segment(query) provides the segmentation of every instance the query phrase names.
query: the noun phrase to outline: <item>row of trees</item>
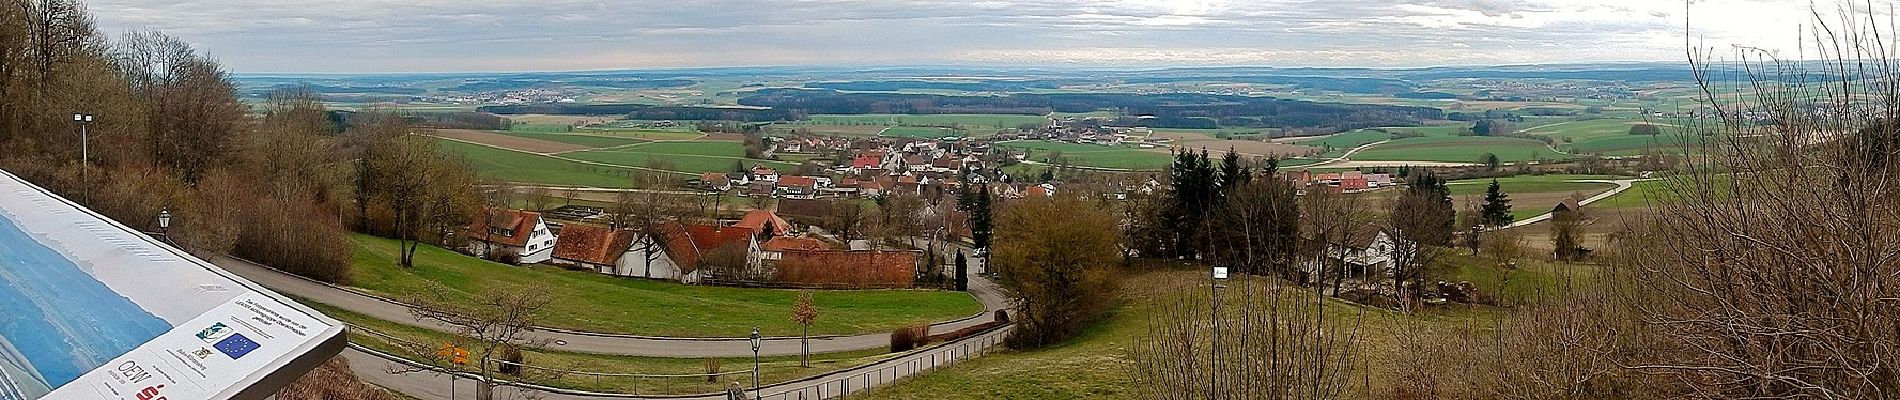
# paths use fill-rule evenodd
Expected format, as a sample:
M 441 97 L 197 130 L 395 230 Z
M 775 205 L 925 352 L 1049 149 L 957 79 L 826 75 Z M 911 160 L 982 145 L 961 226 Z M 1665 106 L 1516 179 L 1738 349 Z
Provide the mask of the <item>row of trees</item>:
M 402 261 L 409 262 L 419 239 L 442 240 L 456 227 L 466 225 L 473 206 L 473 175 L 457 161 L 440 156 L 423 138 L 412 137 L 403 119 L 371 112 L 351 119 L 343 126 L 322 105 L 319 94 L 307 88 L 288 88 L 253 106 L 239 102 L 234 85 L 220 64 L 179 39 L 154 32 L 134 32 L 112 41 L 98 31 L 83 6 L 73 0 L 0 0 L 0 145 L 9 150 L 0 156 L 0 166 L 134 228 L 155 230 L 155 216 L 163 209 L 175 215 L 171 238 L 194 251 L 233 254 L 324 281 L 347 281 L 350 258 L 345 226 L 399 238 L 407 243 Z M 75 113 L 94 114 L 86 144 L 81 141 Z

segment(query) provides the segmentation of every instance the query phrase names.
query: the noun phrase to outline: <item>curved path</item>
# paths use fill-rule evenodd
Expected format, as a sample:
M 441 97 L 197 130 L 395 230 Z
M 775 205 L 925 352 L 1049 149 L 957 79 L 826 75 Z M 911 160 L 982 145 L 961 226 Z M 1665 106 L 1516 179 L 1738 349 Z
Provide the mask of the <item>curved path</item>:
M 1572 180 L 1566 182 L 1581 183 L 1603 183 L 1616 184 L 1615 188 L 1580 201 L 1579 205 L 1584 206 L 1615 196 L 1633 187 L 1634 182 L 1657 180 L 1653 178 L 1651 179 L 1596 180 Z M 1509 229 L 1532 225 L 1552 218 L 1553 214 L 1548 212 L 1527 219 L 1516 221 L 1502 229 Z
M 674 338 L 594 333 L 542 328 L 530 333 L 533 338 L 551 340 L 550 350 L 617 355 L 686 358 L 719 357 L 741 357 L 754 355 L 748 338 Z M 284 294 L 299 297 L 383 320 L 440 331 L 453 332 L 453 328 L 439 323 L 417 321 L 407 305 L 347 288 L 332 285 L 289 274 L 244 260 L 221 256 L 210 259 L 213 263 L 241 276 Z M 1007 299 L 991 281 L 973 273 L 970 277 L 970 293 L 985 306 L 985 313 L 954 321 L 940 322 L 931 326 L 931 334 L 945 333 L 991 321 L 993 312 L 1008 307 Z M 889 345 L 888 332 L 849 336 L 813 336 L 810 342 L 812 353 L 844 352 L 885 347 Z M 800 339 L 796 337 L 775 337 L 764 340 L 759 354 L 766 356 L 800 355 Z
M 1384 144 L 1393 141 L 1389 139 L 1365 144 L 1351 149 L 1337 157 L 1316 163 L 1297 167 L 1298 168 L 1310 168 L 1323 167 L 1327 165 L 1349 161 L 1351 156 L 1359 152 L 1381 144 Z

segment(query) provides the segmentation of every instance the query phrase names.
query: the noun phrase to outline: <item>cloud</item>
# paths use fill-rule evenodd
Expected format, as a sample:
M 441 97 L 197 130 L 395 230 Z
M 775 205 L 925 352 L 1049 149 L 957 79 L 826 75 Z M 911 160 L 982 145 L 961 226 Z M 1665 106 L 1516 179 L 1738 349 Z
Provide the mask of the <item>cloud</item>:
M 1355 65 L 1378 66 L 1629 60 L 1678 60 L 1683 52 L 1683 3 L 1665 1 L 1603 0 L 680 0 L 623 2 L 560 0 L 252 0 L 237 5 L 222 0 L 93 0 L 89 5 L 106 31 L 161 30 L 191 41 L 241 72 L 367 72 L 598 69 L 747 65 L 1018 64 L 1157 65 Z M 1793 52 L 1797 27 L 1806 21 L 1807 2 L 1796 0 L 1698 0 L 1688 11 L 1694 34 L 1705 45 L 1747 44 Z

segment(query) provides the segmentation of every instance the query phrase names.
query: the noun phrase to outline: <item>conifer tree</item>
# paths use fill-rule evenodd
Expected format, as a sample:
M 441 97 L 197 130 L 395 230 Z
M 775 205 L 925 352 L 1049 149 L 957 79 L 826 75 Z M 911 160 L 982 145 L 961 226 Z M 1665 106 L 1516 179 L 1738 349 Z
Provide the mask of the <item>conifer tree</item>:
M 1507 194 L 1503 193 L 1497 180 L 1493 179 L 1488 186 L 1481 210 L 1481 220 L 1485 226 L 1496 227 L 1507 226 L 1513 222 L 1514 218 L 1511 214 L 1510 200 Z

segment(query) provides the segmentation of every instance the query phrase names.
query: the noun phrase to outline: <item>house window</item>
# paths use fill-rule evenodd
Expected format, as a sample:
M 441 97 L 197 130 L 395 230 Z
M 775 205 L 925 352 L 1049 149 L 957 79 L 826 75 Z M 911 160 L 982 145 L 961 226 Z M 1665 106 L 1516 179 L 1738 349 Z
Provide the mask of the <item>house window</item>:
M 527 248 L 529 252 L 532 252 L 536 250 L 538 245 L 531 244 Z

